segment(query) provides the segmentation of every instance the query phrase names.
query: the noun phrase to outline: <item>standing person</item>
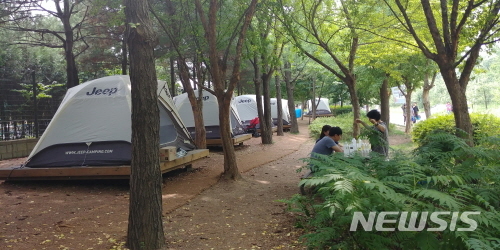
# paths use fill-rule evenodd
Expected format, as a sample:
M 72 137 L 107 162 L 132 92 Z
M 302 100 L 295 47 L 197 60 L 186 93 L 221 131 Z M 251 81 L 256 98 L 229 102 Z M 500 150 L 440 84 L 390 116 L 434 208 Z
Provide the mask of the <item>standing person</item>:
M 415 122 L 420 119 L 419 115 L 418 111 L 419 113 L 419 109 L 416 102 L 414 102 L 412 108 L 414 119 L 413 118 L 413 123 L 417 123 Z
M 379 153 L 387 157 L 388 155 L 388 131 L 386 123 L 380 120 L 381 116 L 380 112 L 377 110 L 372 110 L 367 113 L 367 117 L 369 118 L 369 122 L 373 124 L 372 128 L 366 124 L 366 123 L 359 119 L 355 119 L 357 123 L 361 123 L 365 128 L 369 129 L 373 129 L 376 133 L 376 141 L 370 140 L 371 146 L 371 151 Z
M 322 128 L 322 130 L 319 137 L 316 141 L 316 143 L 322 139 L 323 137 L 328 136 L 329 132 L 329 131 L 331 127 L 330 125 L 324 125 Z

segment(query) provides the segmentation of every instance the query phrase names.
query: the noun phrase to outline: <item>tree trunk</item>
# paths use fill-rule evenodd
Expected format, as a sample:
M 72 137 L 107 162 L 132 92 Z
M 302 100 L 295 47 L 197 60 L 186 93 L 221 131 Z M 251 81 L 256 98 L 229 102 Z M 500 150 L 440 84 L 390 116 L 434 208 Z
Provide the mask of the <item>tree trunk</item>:
M 284 135 L 283 130 L 283 116 L 282 107 L 281 90 L 280 79 L 278 75 L 276 75 L 275 78 L 276 92 L 277 118 L 277 136 L 282 136 Z
M 179 75 L 184 89 L 188 96 L 192 108 L 194 123 L 195 121 L 195 133 L 194 140 L 196 147 L 202 149 L 206 148 L 206 131 L 204 123 L 203 112 L 203 104 L 202 93 L 201 88 L 198 92 L 198 97 L 196 97 L 194 90 L 191 84 L 191 81 L 189 75 L 189 69 L 184 58 L 178 58 Z
M 387 124 L 387 128 L 389 129 L 390 119 L 390 111 L 389 102 L 390 92 L 388 86 L 388 79 L 386 76 L 383 81 L 380 91 L 381 119 L 383 121 Z
M 353 124 L 353 137 L 356 138 L 359 136 L 360 132 L 359 124 L 356 121 L 356 119 L 360 119 L 360 107 L 359 100 L 357 96 L 356 87 L 356 83 L 355 78 L 351 77 L 350 77 L 348 78 L 347 78 L 345 83 L 348 87 L 348 88 L 350 95 L 350 100 L 351 100 L 354 117 Z
M 254 85 L 256 98 L 259 121 L 260 132 L 261 134 L 268 129 L 265 125 L 264 115 L 263 111 L 264 109 L 262 103 L 262 96 L 261 92 L 262 84 L 262 80 L 260 71 L 259 60 L 258 56 L 254 56 L 254 60 L 253 64 L 254 70 Z M 261 138 L 261 142 L 264 143 L 264 139 Z
M 237 162 L 231 135 L 230 126 L 230 104 L 231 98 L 218 98 L 218 103 L 224 105 L 219 105 L 219 117 L 221 136 L 222 143 L 224 155 L 224 173 L 223 175 L 224 179 L 233 180 L 238 180 L 243 179 L 237 167 Z
M 316 99 L 316 90 L 315 81 L 313 77 L 312 82 L 312 90 L 311 107 L 310 107 L 312 110 L 312 120 L 315 120 L 316 116 L 316 109 L 318 105 L 320 100 L 319 99 L 317 104 Z
M 175 71 L 175 60 L 173 56 L 169 58 L 170 64 L 170 71 L 171 93 L 172 97 L 177 96 L 176 82 Z
M 288 107 L 290 114 L 291 127 L 290 132 L 293 133 L 299 133 L 299 131 L 295 109 L 293 92 L 294 90 L 294 84 L 292 83 L 291 74 L 290 69 L 291 71 L 291 66 L 289 62 L 288 61 L 284 63 L 284 70 L 285 68 L 284 78 L 286 86 L 288 102 Z
M 122 75 L 127 75 L 128 61 L 128 53 L 127 42 L 125 38 L 122 41 L 122 58 L 121 63 L 122 71 Z
M 467 99 L 464 89 L 458 84 L 458 80 L 453 72 L 442 72 L 443 78 L 448 90 L 452 102 L 453 110 L 455 121 L 457 128 L 465 132 L 467 134 L 459 133 L 458 135 L 469 140 L 468 143 L 469 145 L 473 146 L 472 136 L 473 134 L 472 124 L 468 110 Z M 450 71 L 454 71 L 451 68 Z
M 231 137 L 229 117 L 230 113 L 230 104 L 234 89 L 237 83 L 240 79 L 240 71 L 242 50 L 246 32 L 255 12 L 255 8 L 257 4 L 257 0 L 252 0 L 245 12 L 244 12 L 241 25 L 239 29 L 239 33 L 234 51 L 233 60 L 233 68 L 227 90 L 226 85 L 225 72 L 228 65 L 226 57 L 221 58 L 217 45 L 217 26 L 219 3 L 217 0 L 210 0 L 209 5 L 208 14 L 205 15 L 204 9 L 200 0 L 195 0 L 195 7 L 205 32 L 204 37 L 208 45 L 208 55 L 211 77 L 214 88 L 214 94 L 217 98 L 219 106 L 219 118 L 221 133 L 221 137 L 224 154 L 224 178 L 234 180 L 241 179 L 237 164 L 234 148 Z
M 65 57 L 67 64 L 66 70 L 67 74 L 67 83 L 66 85 L 68 89 L 75 86 L 79 85 L 78 71 L 77 68 L 74 54 L 73 53 L 73 43 L 72 39 L 71 41 L 66 40 L 65 45 Z
M 405 112 L 406 114 L 405 128 L 405 132 L 406 134 L 410 133 L 413 122 L 411 119 L 412 115 L 412 109 L 411 102 L 412 90 L 407 88 L 407 90 L 406 94 L 403 93 L 405 97 L 406 108 Z
M 130 182 L 130 196 L 129 219 L 127 241 L 127 247 L 133 250 L 150 250 L 162 248 L 165 244 L 162 220 L 162 177 L 159 164 L 159 110 L 157 96 L 157 80 L 155 68 L 154 50 L 157 40 L 149 16 L 148 0 L 125 0 L 126 24 L 138 24 L 133 27 L 128 27 L 129 32 L 127 36 L 130 53 L 130 72 L 132 100 L 132 152 Z
M 64 30 L 65 36 L 64 47 L 66 63 L 67 82 L 66 86 L 69 88 L 79 85 L 78 71 L 77 69 L 74 52 L 73 53 L 74 45 L 74 33 L 70 21 L 71 16 L 69 12 L 69 3 L 64 2 L 63 15 L 59 18 L 62 22 Z
M 271 117 L 270 96 L 270 82 L 269 84 L 270 75 L 268 74 L 264 74 L 262 75 L 263 97 L 263 104 L 264 108 L 263 113 L 265 123 L 263 125 L 261 120 L 261 126 L 262 134 L 261 132 L 262 143 L 265 144 L 272 144 L 272 135 L 273 137 L 272 125 L 273 125 Z M 266 129 L 262 131 L 262 129 L 265 125 Z
M 431 107 L 430 103 L 429 96 L 430 91 L 434 86 L 435 79 L 437 74 L 435 72 L 430 80 L 429 79 L 429 75 L 427 74 L 425 74 L 424 78 L 423 95 L 422 95 L 424 111 L 426 116 L 426 119 L 429 119 L 431 116 Z

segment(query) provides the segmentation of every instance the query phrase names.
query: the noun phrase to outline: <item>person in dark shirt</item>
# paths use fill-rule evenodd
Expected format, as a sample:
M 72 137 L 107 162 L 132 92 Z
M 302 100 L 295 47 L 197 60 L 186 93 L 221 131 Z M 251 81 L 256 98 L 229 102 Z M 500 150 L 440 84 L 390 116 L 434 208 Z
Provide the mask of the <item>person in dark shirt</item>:
M 338 143 L 342 137 L 342 131 L 340 127 L 333 127 L 331 128 L 330 128 L 328 136 L 325 136 L 316 143 L 313 148 L 311 153 L 311 157 L 314 157 L 315 154 L 319 154 L 328 155 L 334 152 L 343 152 L 342 148 Z
M 330 125 L 324 125 L 322 128 L 322 130 L 319 137 L 316 141 L 316 143 L 324 137 L 327 136 L 331 127 Z
M 372 129 L 378 132 L 374 142 L 371 141 L 371 148 L 373 152 L 379 153 L 387 157 L 388 155 L 388 131 L 387 126 L 385 122 L 381 121 L 381 113 L 377 110 L 372 110 L 367 113 L 368 120 L 374 125 L 371 127 L 366 124 L 366 123 L 359 119 L 356 120 L 357 123 L 361 123 L 364 127 L 368 129 Z
M 412 109 L 412 113 L 414 118 L 412 119 L 413 123 L 416 123 L 417 120 L 420 120 L 419 111 L 419 109 L 416 103 L 413 103 Z

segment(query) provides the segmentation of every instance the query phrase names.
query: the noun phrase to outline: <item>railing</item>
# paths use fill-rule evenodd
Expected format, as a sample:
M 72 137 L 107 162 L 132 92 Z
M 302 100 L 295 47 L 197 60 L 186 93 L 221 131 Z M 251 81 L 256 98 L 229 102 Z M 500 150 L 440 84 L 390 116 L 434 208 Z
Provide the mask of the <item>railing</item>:
M 52 119 L 41 119 L 36 122 L 32 120 L 8 120 L 0 122 L 0 141 L 15 140 L 21 139 L 38 138 L 41 136 L 47 127 L 51 120 Z

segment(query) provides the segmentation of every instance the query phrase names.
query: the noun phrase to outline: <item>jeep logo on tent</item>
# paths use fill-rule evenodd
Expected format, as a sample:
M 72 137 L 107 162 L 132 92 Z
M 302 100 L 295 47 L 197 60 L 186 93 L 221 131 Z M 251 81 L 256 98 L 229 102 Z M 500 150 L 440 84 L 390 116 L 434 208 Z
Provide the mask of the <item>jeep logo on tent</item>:
M 239 103 L 251 103 L 251 99 L 242 99 L 237 102 Z
M 95 86 L 92 91 L 93 92 L 87 92 L 86 94 L 90 96 L 91 95 L 107 95 L 109 96 L 113 94 L 116 94 L 118 90 L 117 88 L 113 88 L 97 89 Z

